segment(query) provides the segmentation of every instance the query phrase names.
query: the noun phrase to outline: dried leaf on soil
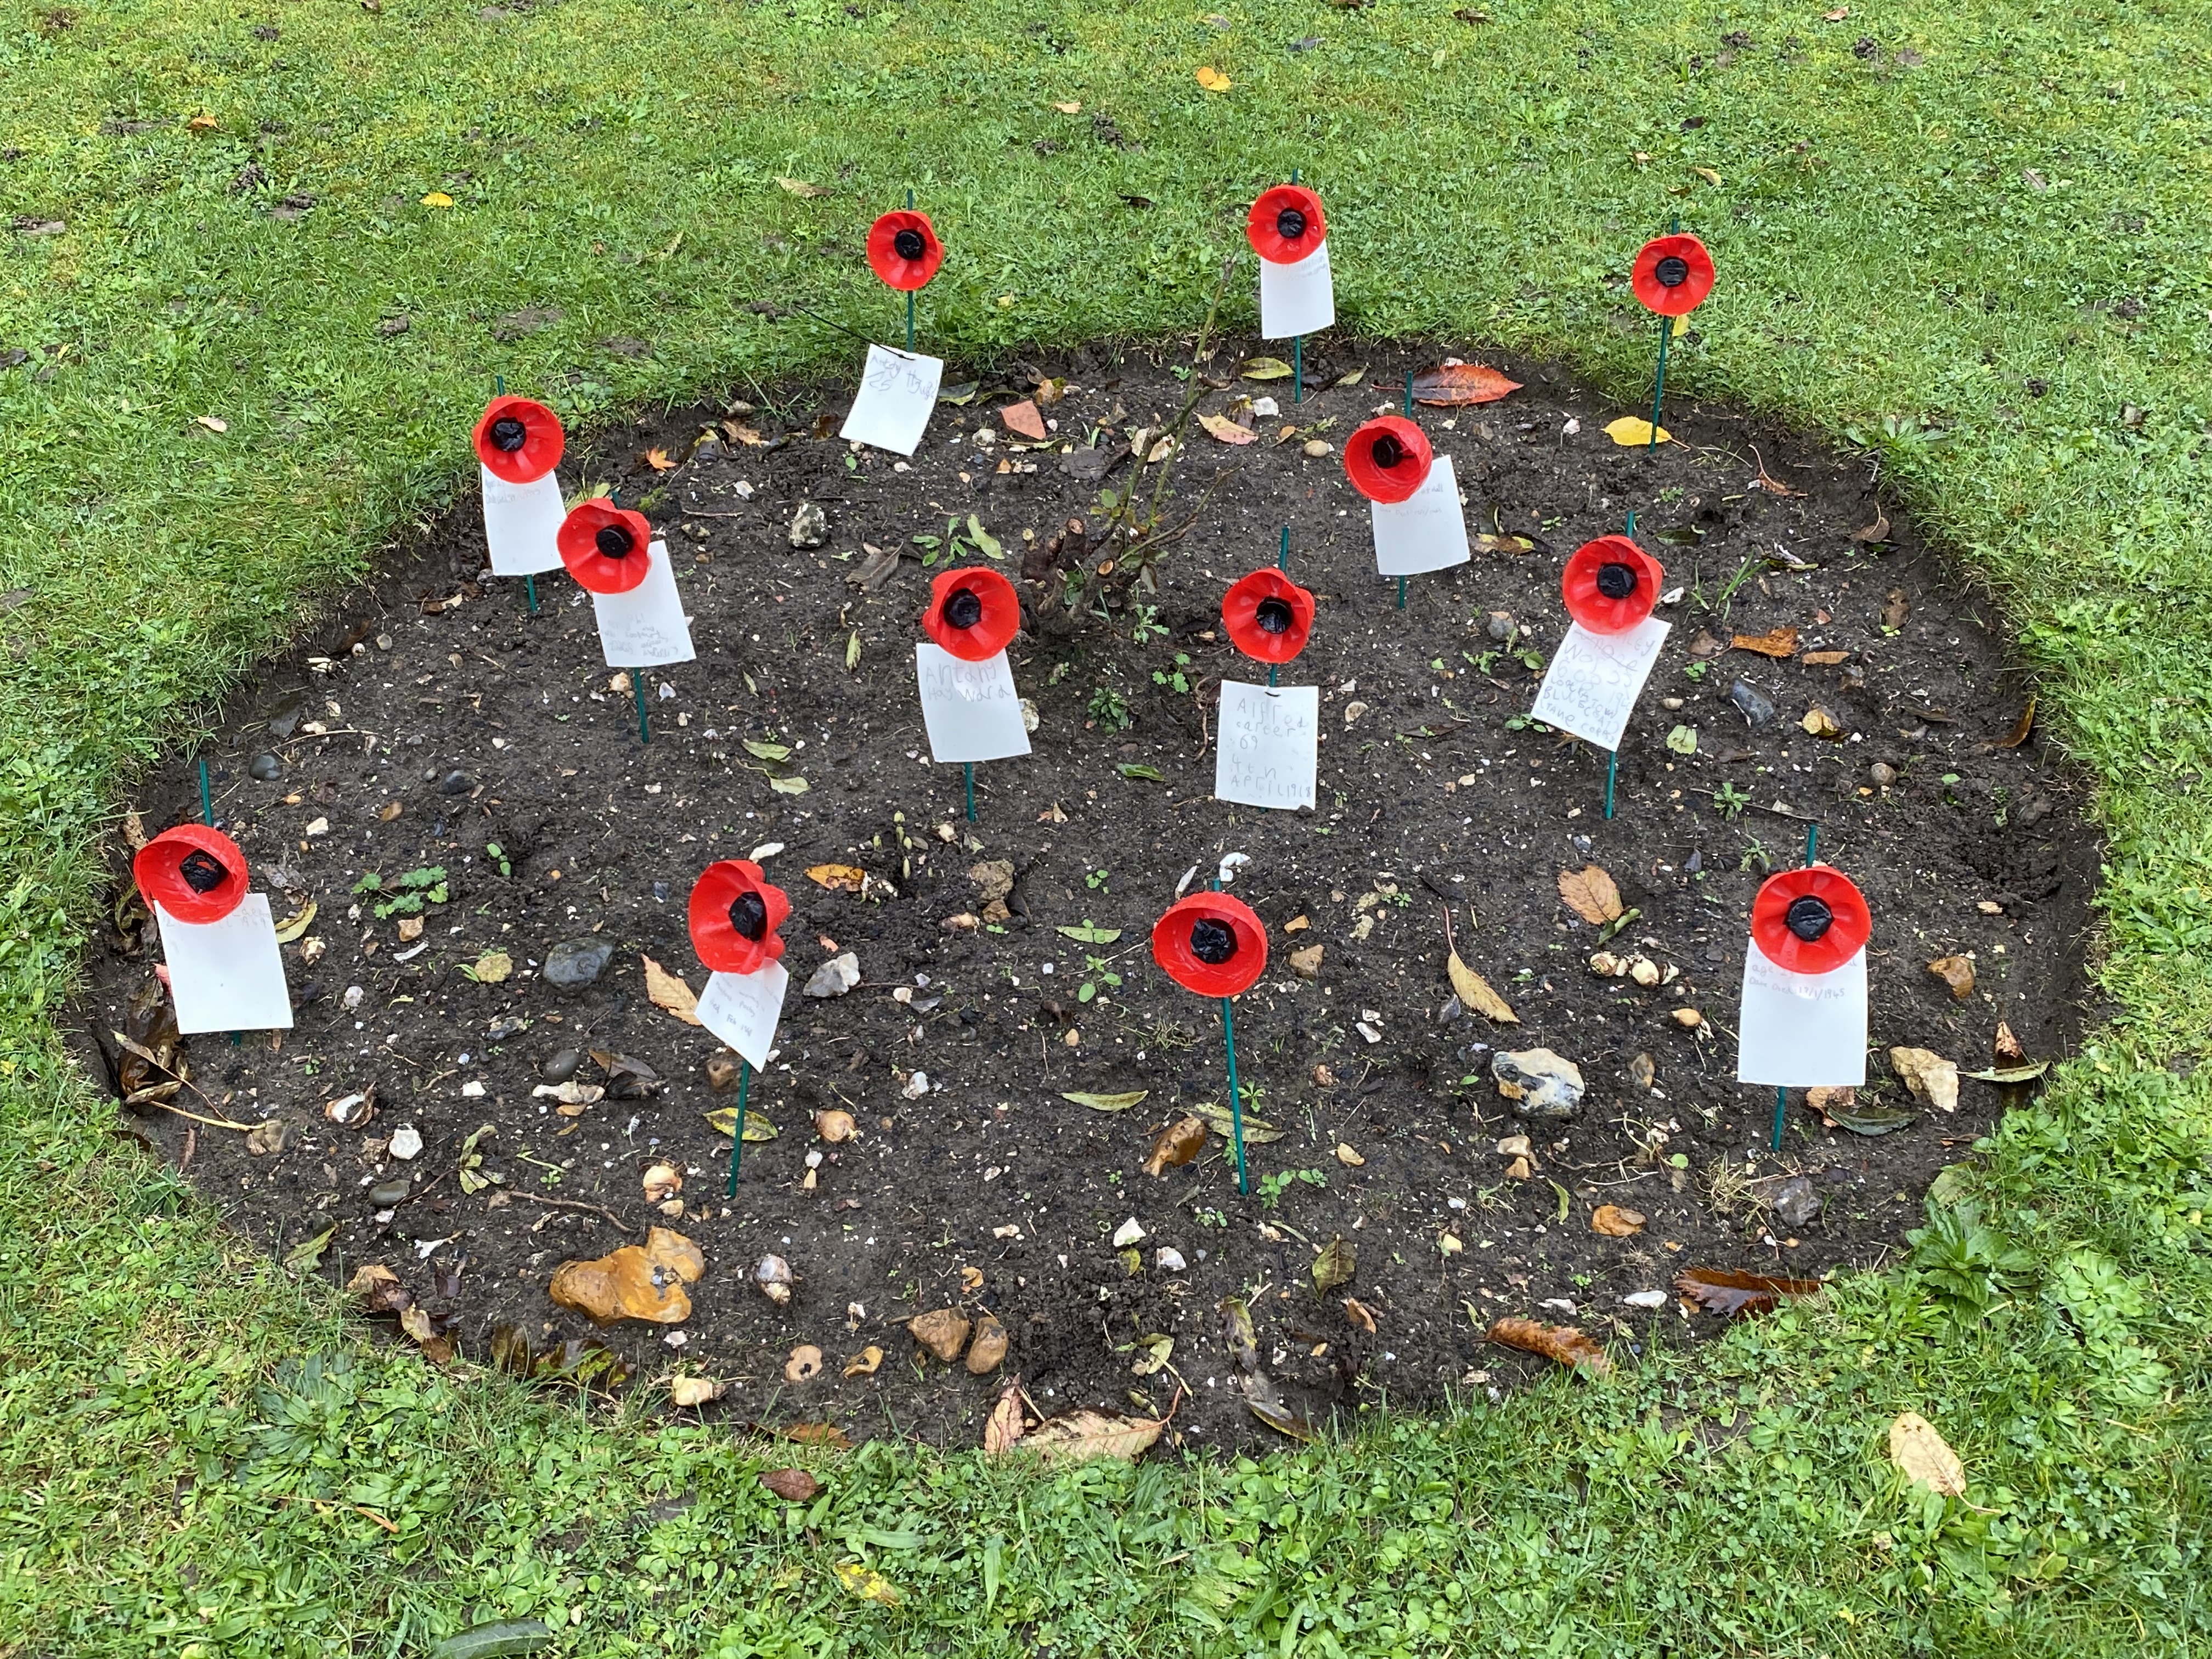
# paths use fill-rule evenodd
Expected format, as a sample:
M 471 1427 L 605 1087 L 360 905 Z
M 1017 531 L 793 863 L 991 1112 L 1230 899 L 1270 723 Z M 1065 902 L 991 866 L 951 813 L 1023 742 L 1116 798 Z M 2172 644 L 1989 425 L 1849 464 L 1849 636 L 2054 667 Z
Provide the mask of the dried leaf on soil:
M 842 1369 L 842 1375 L 847 1378 L 875 1375 L 881 1364 L 884 1355 L 879 1346 L 869 1345 L 859 1354 L 847 1358 Z
M 313 921 L 318 912 L 318 906 L 314 901 L 309 899 L 299 909 L 276 924 L 275 936 L 279 944 L 290 943 L 299 939 Z
M 1310 1422 L 1275 1399 L 1247 1398 L 1248 1409 L 1255 1419 L 1278 1432 L 1303 1443 L 1311 1443 L 1315 1437 L 1315 1431 Z
M 441 1365 L 449 1363 L 454 1357 L 454 1346 L 450 1340 L 438 1334 L 428 1312 L 420 1306 L 410 1306 L 400 1311 L 399 1321 L 402 1330 L 413 1340 L 427 1359 Z
M 1118 1093 L 1097 1093 L 1080 1091 L 1063 1091 L 1060 1097 L 1072 1103 L 1101 1111 L 1114 1112 L 1128 1109 L 1141 1103 L 1148 1096 L 1149 1091 L 1137 1091 Z
M 898 1606 L 902 1599 L 902 1592 L 884 1575 L 860 1562 L 839 1562 L 834 1569 L 838 1580 L 847 1591 L 860 1599 L 885 1606 Z
M 1003 1455 L 1022 1438 L 1028 1429 L 1018 1376 L 1007 1382 L 988 1415 L 984 1431 L 983 1449 L 988 1455 Z
M 1608 873 L 1601 867 L 1592 864 L 1578 871 L 1562 871 L 1557 879 L 1560 896 L 1578 916 L 1595 927 L 1620 917 L 1623 908 L 1616 885 Z
M 1008 430 L 1031 441 L 1042 442 L 1049 436 L 1042 416 L 1034 400 L 1024 399 L 999 410 L 1000 422 Z
M 1976 986 L 1976 974 L 1973 962 L 1967 957 L 1954 954 L 1936 959 L 1928 963 L 1928 971 L 1942 980 L 1956 1000 L 1963 1002 L 1972 996 Z
M 744 1137 L 748 1145 L 773 1140 L 780 1135 L 780 1128 L 755 1109 L 749 1109 L 746 1117 Z M 735 1133 L 738 1115 L 736 1107 L 731 1104 L 701 1115 L 709 1127 L 720 1134 L 728 1135 Z
M 916 1341 L 939 1359 L 948 1364 L 958 1358 L 971 1330 L 971 1322 L 954 1310 L 948 1308 L 927 1311 L 908 1321 L 906 1326 Z
M 1782 1297 L 1814 1296 L 1823 1288 L 1820 1281 L 1770 1276 L 1723 1269 L 1692 1269 L 1678 1275 L 1673 1283 L 1676 1291 L 1707 1310 L 1732 1318 L 1759 1314 L 1772 1310 Z
M 1417 373 L 1413 383 L 1414 401 L 1419 404 L 1436 407 L 1457 407 L 1487 404 L 1503 399 L 1522 386 L 1494 368 L 1469 362 L 1441 366 Z
M 665 448 L 653 447 L 645 452 L 642 458 L 648 467 L 657 472 L 665 472 L 675 470 L 679 464 L 671 459 Z
M 1614 1237 L 1632 1237 L 1642 1231 L 1647 1218 L 1643 1213 L 1609 1204 L 1599 1206 L 1593 1213 L 1591 1220 L 1592 1231 L 1602 1236 Z
M 1138 1339 L 1138 1352 L 1130 1367 L 1132 1374 L 1140 1377 L 1153 1376 L 1164 1368 L 1171 1358 L 1176 1345 L 1175 1339 L 1169 1335 L 1155 1334 Z
M 1060 935 L 1079 943 L 1109 945 L 1117 942 L 1121 934 L 1121 929 L 1098 927 L 1086 922 L 1080 926 L 1059 926 L 1054 930 Z
M 690 1301 L 683 1286 L 697 1281 L 705 1271 L 704 1256 L 690 1240 L 666 1228 L 652 1228 L 645 1246 L 624 1246 L 599 1259 L 563 1262 L 555 1272 L 548 1291 L 551 1300 L 605 1325 L 632 1318 L 663 1323 L 678 1323 L 690 1316 Z
M 969 1374 L 978 1376 L 987 1375 L 1003 1362 L 1009 1347 L 1009 1336 L 1000 1321 L 986 1310 L 978 1318 L 964 1364 Z
M 1465 1007 L 1498 1024 L 1520 1023 L 1514 1011 L 1480 974 L 1470 969 L 1454 950 L 1448 957 L 1448 973 L 1455 994 Z
M 1188 1109 L 1189 1113 L 1204 1120 L 1213 1131 L 1225 1139 L 1233 1139 L 1236 1131 L 1231 1112 L 1227 1107 L 1212 1101 L 1192 1103 Z M 1283 1132 L 1268 1122 L 1249 1113 L 1243 1114 L 1242 1125 L 1243 1138 L 1249 1145 L 1265 1145 L 1281 1139 Z
M 1141 1167 L 1145 1174 L 1157 1177 L 1163 1176 L 1165 1169 L 1190 1164 L 1202 1148 L 1209 1133 L 1205 1121 L 1194 1115 L 1184 1115 L 1165 1128 L 1155 1140 Z
M 1610 1358 L 1601 1346 L 1577 1328 L 1565 1325 L 1551 1325 L 1524 1318 L 1505 1317 L 1494 1321 L 1485 1333 L 1486 1339 L 1544 1357 L 1595 1376 L 1608 1376 L 1612 1368 Z
M 1731 647 L 1778 659 L 1785 659 L 1796 654 L 1799 636 L 1798 630 L 1793 627 L 1778 627 L 1763 635 L 1751 635 L 1737 634 L 1732 636 Z
M 1375 1315 L 1366 1304 L 1357 1297 L 1348 1296 L 1344 1298 L 1344 1316 L 1370 1336 L 1375 1335 Z
M 828 187 L 790 177 L 778 176 L 776 181 L 780 187 L 792 195 L 804 198 L 817 198 L 830 193 Z
M 629 1364 L 595 1339 L 547 1339 L 544 1346 L 533 1348 L 529 1334 L 513 1325 L 497 1324 L 493 1330 L 490 1350 L 494 1369 L 541 1384 L 564 1383 L 611 1393 L 623 1387 L 632 1373 Z
M 1339 1234 L 1321 1249 L 1311 1264 L 1311 1277 L 1316 1291 L 1324 1295 L 1350 1282 L 1356 1273 L 1358 1256 L 1355 1246 Z
M 696 1013 L 696 997 L 684 980 L 665 971 L 656 961 L 647 956 L 641 956 L 647 997 L 652 1003 L 686 1024 L 698 1026 L 701 1023 Z
M 813 1498 L 820 1490 L 820 1482 L 810 1472 L 796 1468 L 785 1468 L 763 1472 L 758 1478 L 761 1484 L 776 1497 L 788 1503 L 805 1503 Z
M 809 878 L 825 890 L 858 894 L 863 890 L 866 874 L 860 867 L 839 864 L 821 864 L 808 868 L 805 873 Z
M 1201 66 L 1195 70 L 1195 78 L 1200 87 L 1210 92 L 1219 93 L 1227 91 L 1232 84 L 1231 77 L 1211 66 Z
M 1133 1462 L 1158 1441 L 1166 1424 L 1164 1420 L 1084 1409 L 1045 1420 L 1024 1436 L 1021 1444 L 1040 1455 L 1047 1463 L 1066 1463 L 1103 1457 Z
M 333 1223 L 319 1233 L 294 1246 L 283 1258 L 283 1267 L 295 1276 L 313 1270 L 319 1264 L 320 1259 L 337 1231 L 337 1224 Z
M 670 1389 L 672 1403 L 680 1408 L 692 1408 L 720 1399 L 725 1385 L 714 1379 L 692 1376 L 679 1376 L 671 1379 Z
M 398 1316 L 413 1303 L 410 1294 L 391 1269 L 378 1264 L 367 1264 L 356 1270 L 345 1286 L 346 1294 L 359 1298 L 362 1311 L 370 1315 Z
M 1199 417 L 1200 423 L 1208 434 L 1218 441 L 1232 446 L 1249 445 L 1258 441 L 1258 434 L 1251 428 L 1244 427 L 1226 416 L 1215 414 L 1205 414 Z
M 1607 424 L 1603 430 L 1617 445 L 1626 447 L 1644 447 L 1651 443 L 1655 431 L 1648 420 L 1636 416 L 1622 416 Z M 1657 442 L 1671 441 L 1671 434 L 1662 427 L 1656 431 Z
M 819 1348 L 812 1344 L 802 1344 L 793 1348 L 783 1371 L 787 1381 L 794 1383 L 802 1383 L 810 1381 L 823 1370 L 823 1358 Z
M 803 1420 L 776 1428 L 756 1423 L 750 1426 L 758 1431 L 793 1443 L 826 1446 L 840 1449 L 849 1448 L 851 1442 L 842 1428 L 830 1423 Z
M 1889 1428 L 1889 1456 L 1893 1464 L 1910 1479 L 1946 1497 L 1963 1497 L 1967 1486 L 1962 1461 L 1928 1420 L 1909 1410 L 1894 1419 Z
M 2035 695 L 2031 693 L 2022 714 L 2008 737 L 1996 741 L 1995 747 L 2006 750 L 2018 749 L 2025 743 L 2032 732 L 2037 704 Z
M 1293 365 L 1278 357 L 1263 356 L 1253 358 L 1244 362 L 1240 371 L 1243 379 L 1263 381 L 1291 378 L 1295 371 Z

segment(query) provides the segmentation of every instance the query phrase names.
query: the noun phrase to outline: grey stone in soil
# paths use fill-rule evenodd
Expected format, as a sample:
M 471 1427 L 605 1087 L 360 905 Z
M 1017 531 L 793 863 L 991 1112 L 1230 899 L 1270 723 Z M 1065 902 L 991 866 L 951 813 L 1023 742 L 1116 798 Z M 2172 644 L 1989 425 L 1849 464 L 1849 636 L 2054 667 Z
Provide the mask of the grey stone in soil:
M 1887 787 L 1894 783 L 1898 775 L 1894 768 L 1884 762 L 1875 762 L 1869 769 L 1869 781 L 1877 786 Z
M 1584 1089 L 1583 1079 L 1576 1064 L 1547 1048 L 1494 1054 L 1492 1063 L 1493 1077 L 1516 1116 L 1566 1120 L 1577 1116 Z
M 549 952 L 542 969 L 542 977 L 549 983 L 563 989 L 579 989 L 593 984 L 599 979 L 611 958 L 614 948 L 611 942 L 602 939 L 581 938 L 557 943 Z
M 248 770 L 251 776 L 258 781 L 271 782 L 278 781 L 283 775 L 283 763 L 275 754 L 265 752 L 254 757 L 249 764 Z
M 1773 719 L 1777 712 L 1775 704 L 1743 679 L 1738 678 L 1731 687 L 1730 699 L 1753 727 L 1762 726 Z
M 813 501 L 802 501 L 793 517 L 789 533 L 790 546 L 800 549 L 817 549 L 825 544 L 829 537 L 828 516 L 823 507 Z
M 824 999 L 841 997 L 848 993 L 860 981 L 860 972 L 855 953 L 848 951 L 829 960 L 817 968 L 804 988 L 803 994 L 810 998 Z
M 373 1209 L 389 1209 L 404 1201 L 411 1191 L 409 1179 L 399 1178 L 380 1183 L 369 1188 L 367 1194 L 368 1201 Z
M 527 1029 L 529 1022 L 520 1016 L 501 1016 L 487 1028 L 486 1039 L 488 1042 L 497 1043 L 520 1034 Z
M 1510 612 L 1494 611 L 1490 613 L 1486 624 L 1486 635 L 1491 641 L 1502 644 L 1510 643 L 1517 633 L 1517 625 Z
M 465 771 L 456 769 L 447 772 L 440 781 L 439 792 L 447 795 L 460 795 L 468 793 L 476 787 L 474 779 Z
M 562 1049 L 550 1055 L 541 1066 L 541 1073 L 546 1081 L 555 1084 L 567 1082 L 574 1077 L 580 1064 L 581 1055 L 579 1050 L 570 1048 Z
M 1801 1176 L 1793 1177 L 1783 1182 L 1771 1204 L 1777 1219 L 1790 1229 L 1802 1228 L 1820 1213 L 1824 1204 L 1809 1178 Z

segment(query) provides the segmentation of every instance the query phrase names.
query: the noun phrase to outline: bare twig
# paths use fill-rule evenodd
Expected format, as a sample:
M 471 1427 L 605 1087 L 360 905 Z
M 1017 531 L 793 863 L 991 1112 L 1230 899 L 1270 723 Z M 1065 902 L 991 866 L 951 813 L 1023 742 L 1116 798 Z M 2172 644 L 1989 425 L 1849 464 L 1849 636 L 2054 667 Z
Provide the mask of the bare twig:
M 596 1215 L 604 1218 L 624 1231 L 641 1231 L 638 1224 L 629 1222 L 605 1206 L 585 1201 L 559 1199 L 516 1189 L 510 1189 L 512 1196 L 554 1208 Z

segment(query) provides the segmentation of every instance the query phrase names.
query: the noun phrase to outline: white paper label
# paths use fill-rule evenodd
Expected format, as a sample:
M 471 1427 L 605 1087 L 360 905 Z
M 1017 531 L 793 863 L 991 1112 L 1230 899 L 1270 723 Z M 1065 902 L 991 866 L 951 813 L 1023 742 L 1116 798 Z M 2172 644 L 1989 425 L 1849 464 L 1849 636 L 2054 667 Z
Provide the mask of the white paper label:
M 612 667 L 645 667 L 693 661 L 696 653 L 665 541 L 655 540 L 649 545 L 647 576 L 635 587 L 622 593 L 592 595 L 606 664 Z
M 480 464 L 483 516 L 491 568 L 496 575 L 520 576 L 561 569 L 563 565 L 556 538 L 566 514 L 556 473 L 552 471 L 525 484 L 509 483 Z
M 969 662 L 925 641 L 915 646 L 921 702 L 933 758 L 939 763 L 981 762 L 1029 755 L 1031 750 L 1010 665 L 1003 650 L 985 661 Z
M 1318 332 L 1330 327 L 1334 320 L 1333 283 L 1326 240 L 1304 258 L 1290 265 L 1264 259 L 1261 260 L 1259 295 L 1262 338 L 1279 339 Z
M 1627 720 L 1670 630 L 1670 625 L 1651 616 L 1619 635 L 1597 635 L 1571 623 L 1548 665 L 1529 718 L 1584 739 L 1605 750 L 1617 750 Z
M 1868 1024 L 1867 957 L 1863 948 L 1843 965 L 1824 975 L 1801 975 L 1779 968 L 1748 942 L 1741 1006 L 1737 1080 L 1741 1083 L 1790 1088 L 1858 1086 L 1864 1085 Z
M 155 909 L 180 1034 L 291 1028 L 294 1023 L 282 957 L 266 895 L 249 892 L 229 915 L 212 923 L 188 923 L 171 916 L 156 903 Z
M 842 437 L 910 457 L 920 444 L 937 400 L 944 367 L 942 360 L 870 343 L 860 384 L 840 434 Z
M 1316 805 L 1319 690 L 1317 686 L 1271 687 L 1225 681 L 1220 686 L 1214 795 L 1222 800 L 1266 808 L 1293 810 Z
M 790 975 L 779 961 L 747 975 L 713 973 L 694 1010 L 702 1026 L 739 1054 L 757 1071 L 765 1066 L 774 1040 Z
M 1451 457 L 1436 455 L 1429 475 L 1414 495 L 1401 503 L 1370 502 L 1377 571 L 1384 576 L 1410 575 L 1468 563 L 1470 556 L 1468 534 Z

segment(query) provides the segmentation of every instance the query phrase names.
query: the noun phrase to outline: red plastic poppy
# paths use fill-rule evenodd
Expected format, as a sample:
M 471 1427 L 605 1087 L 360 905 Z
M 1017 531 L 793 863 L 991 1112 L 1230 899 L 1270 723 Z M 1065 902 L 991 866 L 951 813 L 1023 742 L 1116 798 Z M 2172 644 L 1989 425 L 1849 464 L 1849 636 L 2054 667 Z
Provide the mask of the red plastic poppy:
M 487 407 L 473 431 L 474 447 L 483 466 L 507 482 L 518 484 L 532 483 L 555 469 L 562 458 L 566 440 L 562 425 L 551 410 L 534 401 L 512 395 L 495 398 Z
M 1626 536 L 1607 535 L 1583 544 L 1569 559 L 1562 578 L 1563 596 L 1571 618 L 1590 633 L 1613 635 L 1634 628 L 1651 613 L 1664 580 L 1660 563 Z
M 922 624 L 932 641 L 950 653 L 966 661 L 986 661 L 1005 649 L 1020 628 L 1019 600 L 1008 580 L 988 567 L 953 568 L 939 573 L 933 582 L 930 603 L 922 617 Z
M 248 866 L 242 851 L 230 837 L 212 827 L 186 823 L 149 839 L 133 858 L 133 875 L 142 896 L 176 921 L 203 925 L 220 921 L 237 908 L 247 891 Z
M 1171 906 L 1152 930 L 1153 958 L 1180 986 L 1200 995 L 1225 998 L 1241 994 L 1258 981 L 1267 964 L 1267 944 L 1265 927 L 1249 906 L 1229 894 L 1206 891 L 1191 894 Z
M 626 592 L 642 584 L 649 569 L 651 527 L 642 514 L 616 507 L 608 497 L 594 497 L 580 503 L 568 514 L 556 533 L 556 547 L 570 574 L 588 592 L 605 594 Z
M 1640 251 L 1632 271 L 1632 287 L 1638 299 L 1652 312 L 1668 317 L 1681 316 L 1694 309 L 1709 295 L 1716 277 L 1711 256 L 1698 238 L 1686 234 L 1672 234 L 1648 241 Z
M 886 285 L 902 291 L 919 290 L 931 281 L 943 263 L 944 251 L 927 215 L 910 210 L 896 210 L 882 215 L 872 226 L 866 242 L 867 257 L 872 270 Z
M 1248 215 L 1247 234 L 1249 242 L 1261 258 L 1274 264 L 1295 264 L 1310 257 L 1326 238 L 1326 224 L 1320 198 L 1311 191 L 1297 185 L 1281 185 L 1266 191 L 1255 202 Z
M 719 860 L 706 868 L 693 886 L 688 906 L 689 930 L 698 957 L 711 971 L 739 975 L 751 974 L 781 957 L 785 945 L 776 931 L 791 915 L 791 904 L 783 891 L 766 880 L 763 870 L 751 860 Z
M 1355 489 L 1371 501 L 1385 503 L 1402 502 L 1416 493 L 1429 476 L 1434 456 L 1425 434 L 1414 422 L 1401 416 L 1388 416 L 1368 421 L 1354 432 L 1345 445 L 1345 469 Z
M 1255 570 L 1229 587 L 1222 604 L 1222 622 L 1232 643 L 1243 653 L 1262 662 L 1277 665 L 1289 662 L 1299 655 L 1309 641 L 1316 608 L 1311 592 L 1291 581 L 1275 567 Z
M 1787 971 L 1805 975 L 1824 974 L 1844 965 L 1866 946 L 1870 935 L 1871 916 L 1864 896 L 1850 880 L 1830 866 L 1817 865 L 1778 872 L 1765 881 L 1755 897 L 1752 915 L 1752 934 L 1756 949 L 1771 962 Z

